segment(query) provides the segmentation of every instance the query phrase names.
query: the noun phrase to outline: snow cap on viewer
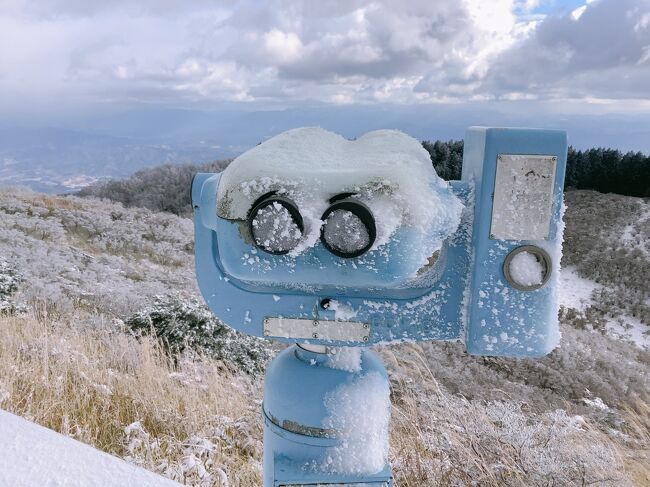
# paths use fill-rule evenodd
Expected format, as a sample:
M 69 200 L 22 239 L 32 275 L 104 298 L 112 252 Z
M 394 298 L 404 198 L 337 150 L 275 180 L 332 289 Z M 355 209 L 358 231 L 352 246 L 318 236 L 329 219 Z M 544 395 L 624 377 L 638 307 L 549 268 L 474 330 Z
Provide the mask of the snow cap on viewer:
M 305 238 L 297 253 L 314 245 L 318 239 L 322 215 L 329 205 L 329 198 L 345 193 L 352 193 L 369 207 L 377 220 L 377 238 L 372 248 L 377 248 L 386 243 L 400 226 L 409 225 L 424 233 L 435 227 L 449 235 L 458 227 L 462 204 L 451 191 L 448 184 L 435 173 L 428 153 L 417 140 L 397 130 L 379 130 L 367 133 L 355 140 L 348 140 L 341 136 L 318 127 L 292 129 L 276 136 L 242 154 L 222 172 L 217 199 L 217 212 L 220 217 L 232 220 L 245 220 L 254 202 L 261 196 L 271 192 L 288 197 L 296 203 L 305 222 Z

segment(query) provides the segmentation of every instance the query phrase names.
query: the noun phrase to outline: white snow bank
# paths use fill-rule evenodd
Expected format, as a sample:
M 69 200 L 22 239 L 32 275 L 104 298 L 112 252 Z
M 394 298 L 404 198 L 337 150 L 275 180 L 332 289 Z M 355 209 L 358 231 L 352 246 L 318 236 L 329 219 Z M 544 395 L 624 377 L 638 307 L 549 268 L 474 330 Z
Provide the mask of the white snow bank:
M 330 198 L 345 193 L 351 193 L 369 207 L 376 219 L 377 235 L 372 250 L 384 245 L 400 226 L 405 224 L 420 230 L 424 235 L 434 227 L 449 236 L 458 226 L 463 205 L 452 192 L 447 182 L 438 177 L 432 166 L 429 154 L 416 139 L 396 130 L 381 130 L 368 133 L 355 140 L 350 141 L 339 135 L 317 127 L 290 130 L 274 137 L 242 154 L 225 169 L 220 179 L 217 201 L 217 212 L 220 217 L 232 220 L 245 220 L 252 205 L 260 196 L 272 192 L 290 198 L 297 204 L 305 225 L 305 235 L 302 242 L 290 254 L 294 256 L 314 245 L 320 237 L 321 217 L 330 204 Z M 442 239 L 428 250 L 427 256 L 440 247 Z
M 129 486 L 150 487 L 171 487 L 179 484 L 147 471 L 72 439 L 18 417 L 0 409 L 0 485 L 15 487 L 120 487 Z
M 326 471 L 334 473 L 361 475 L 379 473 L 387 463 L 389 445 L 388 441 L 390 410 L 389 388 L 386 379 L 377 372 L 370 372 L 357 377 L 352 381 L 340 386 L 326 396 L 325 403 L 328 414 L 323 426 L 337 431 L 341 442 L 340 446 L 329 448 L 326 455 L 325 465 L 320 466 Z

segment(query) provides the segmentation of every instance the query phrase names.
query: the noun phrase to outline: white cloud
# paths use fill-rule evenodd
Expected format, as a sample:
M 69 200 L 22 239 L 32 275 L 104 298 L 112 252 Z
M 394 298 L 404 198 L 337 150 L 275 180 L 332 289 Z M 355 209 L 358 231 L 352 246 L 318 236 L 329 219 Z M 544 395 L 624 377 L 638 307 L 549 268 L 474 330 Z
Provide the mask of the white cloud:
M 650 11 L 650 0 L 603 0 L 589 3 L 579 16 L 572 13 L 563 18 L 549 18 L 540 24 L 529 37 L 501 54 L 483 81 L 480 89 L 501 96 L 511 92 L 536 93 L 541 99 L 631 99 L 646 100 L 650 95 L 650 70 L 648 65 L 638 62 L 644 58 L 646 46 L 650 45 L 650 32 L 633 28 L 640 18 Z
M 303 47 L 301 40 L 295 32 L 284 32 L 275 28 L 263 35 L 265 50 L 273 57 L 271 58 L 281 64 L 298 60 L 300 58 Z
M 390 102 L 402 103 L 508 99 L 647 99 L 649 95 L 650 0 L 593 0 L 562 17 L 534 13 L 543 2 L 536 0 L 410 0 L 397 6 L 392 0 L 352 0 L 344 2 L 303 2 L 298 0 L 242 1 L 220 2 L 158 0 L 91 2 L 76 0 L 41 2 L 10 0 L 0 7 L 0 108 L 43 102 L 78 103 L 152 102 L 181 105 L 186 102 L 210 102 L 223 100 L 295 103 L 306 100 L 340 104 Z
M 582 15 L 583 15 L 586 10 L 588 6 L 587 4 L 584 5 L 579 7 L 575 9 L 571 12 L 571 17 L 574 21 L 578 21 Z

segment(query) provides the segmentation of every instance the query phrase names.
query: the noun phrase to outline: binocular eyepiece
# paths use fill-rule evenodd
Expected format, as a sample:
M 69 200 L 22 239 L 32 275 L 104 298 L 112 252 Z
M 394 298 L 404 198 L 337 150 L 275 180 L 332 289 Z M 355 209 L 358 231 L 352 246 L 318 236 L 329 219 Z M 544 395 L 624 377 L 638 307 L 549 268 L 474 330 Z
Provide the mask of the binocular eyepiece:
M 369 207 L 348 192 L 329 199 L 330 204 L 321 217 L 322 224 L 320 232 L 321 243 L 330 253 L 343 258 L 353 258 L 362 255 L 371 248 L 376 238 L 376 230 L 375 219 Z M 284 255 L 297 247 L 303 237 L 305 228 L 303 219 L 297 204 L 289 198 L 278 195 L 273 192 L 264 195 L 255 201 L 247 217 L 248 228 L 255 246 L 262 251 L 275 255 Z

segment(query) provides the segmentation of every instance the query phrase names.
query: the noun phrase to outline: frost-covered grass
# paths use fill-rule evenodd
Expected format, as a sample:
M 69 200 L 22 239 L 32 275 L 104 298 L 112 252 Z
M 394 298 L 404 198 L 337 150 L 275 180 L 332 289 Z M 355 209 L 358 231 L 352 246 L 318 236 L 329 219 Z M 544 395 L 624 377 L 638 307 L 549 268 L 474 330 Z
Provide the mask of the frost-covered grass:
M 136 337 L 123 322 L 135 316 L 179 339 L 179 331 L 188 325 L 186 307 L 206 326 L 194 305 L 198 296 L 194 279 L 191 220 L 91 199 L 61 198 L 20 191 L 4 191 L 0 193 L 0 263 L 0 281 L 8 305 L 29 304 L 29 312 L 0 313 L 0 407 L 190 485 L 260 486 L 262 425 L 260 415 L 262 392 L 260 379 L 223 364 L 235 356 L 199 357 L 180 347 L 172 357 L 151 336 Z M 565 263 L 571 266 L 572 295 L 563 302 L 561 347 L 540 361 L 468 357 L 459 343 L 433 343 L 388 347 L 380 351 L 390 372 L 392 397 L 391 456 L 398 487 L 493 485 L 648 485 L 650 481 L 650 352 L 613 336 L 605 326 L 613 319 L 635 318 L 645 328 L 648 282 L 644 216 L 649 205 L 643 200 L 580 191 L 567 193 Z M 171 313 L 161 313 L 158 295 L 176 296 Z
M 24 300 L 47 300 L 53 309 L 70 311 L 79 308 L 112 313 L 119 316 L 137 311 L 150 302 L 151 296 L 172 292 L 197 293 L 193 268 L 193 228 L 191 220 L 164 213 L 156 213 L 143 209 L 127 209 L 117 204 L 73 197 L 64 198 L 17 190 L 0 190 L 0 258 L 20 273 L 26 285 L 22 288 Z
M 233 374 L 218 360 L 185 356 L 174 364 L 152 339 L 132 337 L 117 324 L 88 322 L 80 315 L 61 322 L 30 314 L 0 318 L 0 407 L 122 457 L 131 462 L 193 486 L 259 486 L 261 462 L 261 383 L 244 374 Z M 509 374 L 478 359 L 463 357 L 461 347 L 450 344 L 392 346 L 381 351 L 390 370 L 392 395 L 391 456 L 398 486 L 489 485 L 634 485 L 634 475 L 647 476 L 649 411 L 646 402 L 629 398 L 598 400 L 586 391 L 578 401 L 564 395 L 561 381 L 553 376 L 557 390 L 526 378 L 526 368 Z M 583 380 L 580 373 L 568 382 Z M 501 368 L 516 366 L 505 362 Z
M 393 347 L 381 351 L 390 370 L 393 408 L 391 444 L 394 470 L 401 486 L 489 485 L 494 486 L 603 485 L 646 485 L 650 471 L 647 467 L 650 456 L 650 414 L 647 389 L 647 364 L 637 364 L 638 370 L 620 370 L 616 365 L 600 363 L 601 357 L 594 360 L 596 367 L 588 371 L 573 367 L 575 358 L 562 366 L 568 355 L 580 355 L 584 361 L 589 352 L 579 347 L 573 352 L 552 354 L 539 367 L 532 361 L 466 357 L 458 344 L 424 344 Z M 645 383 L 619 388 L 635 391 L 634 397 L 609 397 L 609 407 L 586 387 L 597 373 L 611 368 L 622 374 L 645 374 Z M 603 383 L 613 384 L 617 377 L 602 378 Z M 581 340 L 590 335 L 581 330 Z
M 32 314 L 0 318 L 0 407 L 161 474 L 189 485 L 224 486 L 251 486 L 260 484 L 261 425 L 259 419 L 260 387 L 245 376 L 234 376 L 217 361 L 187 356 L 173 364 L 151 338 L 136 339 L 118 327 L 87 322 L 82 315 L 54 321 L 44 314 L 39 320 Z
M 565 196 L 567 207 L 563 265 L 574 266 L 581 276 L 603 285 L 596 293 L 593 309 L 589 310 L 593 317 L 630 317 L 644 323 L 650 333 L 650 285 L 648 279 L 650 275 L 650 200 L 611 194 L 603 194 L 592 191 L 568 191 Z
M 0 260 L 0 314 L 12 314 L 24 310 L 24 305 L 17 303 L 13 300 L 12 296 L 17 290 L 22 277 L 16 268 L 4 261 Z

